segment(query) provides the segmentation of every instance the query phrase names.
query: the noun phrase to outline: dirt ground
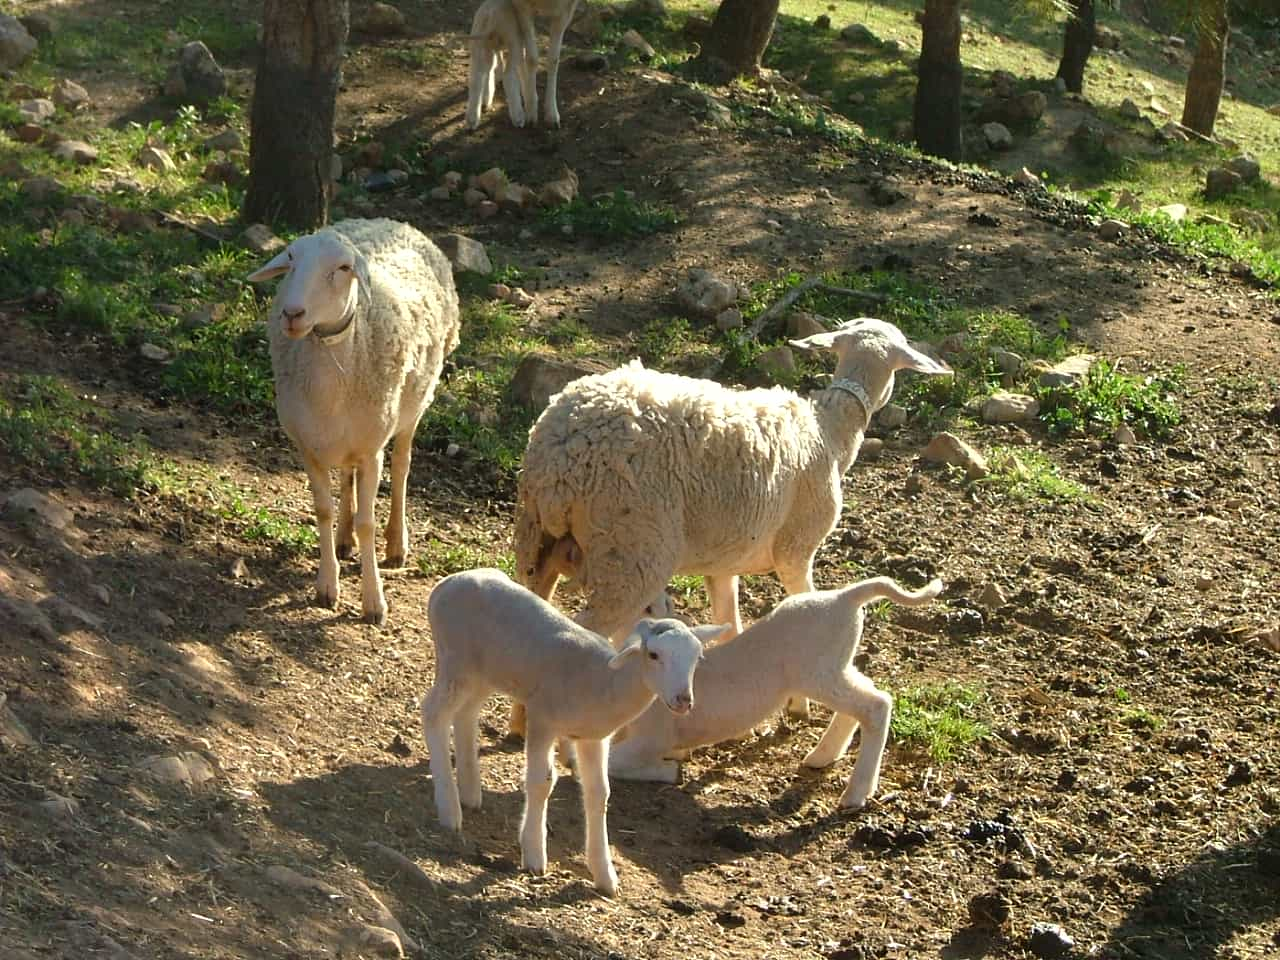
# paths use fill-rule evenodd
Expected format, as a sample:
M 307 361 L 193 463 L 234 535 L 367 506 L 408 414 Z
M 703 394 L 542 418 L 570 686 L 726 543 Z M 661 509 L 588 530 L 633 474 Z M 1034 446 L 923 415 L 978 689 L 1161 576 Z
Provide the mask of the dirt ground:
M 676 232 L 628 245 L 520 238 L 521 220 L 474 221 L 460 206 L 432 204 L 422 184 L 371 209 L 435 231 L 458 228 L 485 242 L 496 259 L 543 271 L 530 329 L 566 314 L 605 338 L 670 312 L 671 287 L 693 265 L 750 283 L 778 274 L 894 264 L 963 302 L 1070 320 L 1072 335 L 1133 371 L 1186 364 L 1185 423 L 1170 440 L 1119 448 L 1107 439 L 1054 442 L 1052 454 L 1093 499 L 1026 503 L 963 486 L 918 459 L 929 434 L 911 425 L 886 437 L 884 457 L 848 472 L 845 515 L 819 555 L 819 585 L 843 584 L 853 563 L 914 582 L 937 573 L 948 583 L 944 602 L 867 624 L 868 674 L 887 691 L 956 678 L 985 692 L 995 736 L 947 764 L 891 743 L 876 803 L 856 816 L 835 807 L 851 761 L 814 775 L 797 767 L 826 720 L 774 721 L 746 741 L 695 752 L 678 786 L 614 783 L 609 819 L 622 892 L 611 901 L 594 893 L 583 862 L 578 788 L 567 776 L 551 798 L 551 873 L 539 879 L 518 872 L 521 755 L 496 700 L 483 717 L 484 804 L 459 840 L 438 829 L 415 705 L 434 669 L 424 610 L 432 580 L 415 569 L 387 573 L 390 624 L 381 631 L 358 622 L 357 564 L 345 564 L 338 612 L 310 606 L 314 557 L 292 560 L 239 540 L 178 499 L 124 501 L 59 487 L 0 458 L 0 491 L 35 485 L 72 511 L 65 525 L 9 510 L 0 519 L 0 951 L 16 958 L 395 956 L 384 930 L 401 924 L 405 947 L 429 957 L 1021 958 L 1048 949 L 1030 937 L 1033 923 L 1060 924 L 1080 956 L 1185 959 L 1274 957 L 1280 949 L 1280 656 L 1255 637 L 1280 616 L 1280 540 L 1279 309 L 1271 295 L 1132 236 L 1104 244 L 1078 211 L 989 180 L 861 149 L 841 156 L 806 139 L 710 128 L 674 97 L 667 78 L 646 69 L 562 73 L 562 131 L 513 131 L 502 114 L 464 132 L 465 58 L 393 72 L 367 40 L 356 44 L 341 102 L 340 132 L 417 133 L 460 170 L 500 165 L 524 182 L 540 182 L 568 161 L 588 194 L 623 187 L 680 209 Z M 55 371 L 137 426 L 165 457 L 212 466 L 305 522 L 311 517 L 304 476 L 280 435 L 150 399 L 94 347 L 58 340 L 19 316 L 7 332 L 0 373 Z M 510 541 L 511 491 L 476 482 L 460 462 L 419 451 L 411 479 L 412 541 L 489 542 L 497 554 Z M 457 52 L 471 11 L 453 2 L 410 11 L 412 42 Z M 968 437 L 977 444 L 1042 445 L 1040 433 L 986 426 Z M 103 122 L 138 105 L 139 90 L 125 83 L 97 103 Z M 970 900 L 989 893 L 1009 911 L 997 928 L 973 920 Z M 745 609 L 756 617 L 781 596 L 775 583 L 752 584 Z M 907 198 L 877 207 L 867 186 L 887 176 Z M 1123 719 L 1137 707 L 1161 719 L 1155 730 Z M 992 609 L 976 600 L 994 582 L 1008 601 Z

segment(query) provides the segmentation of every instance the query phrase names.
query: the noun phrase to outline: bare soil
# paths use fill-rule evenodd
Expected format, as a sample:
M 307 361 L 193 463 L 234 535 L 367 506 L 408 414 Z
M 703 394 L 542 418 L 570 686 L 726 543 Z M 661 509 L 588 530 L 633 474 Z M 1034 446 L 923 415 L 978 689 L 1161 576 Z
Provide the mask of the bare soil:
M 310 605 L 314 557 L 294 559 L 238 540 L 199 506 L 175 497 L 127 502 L 62 486 L 0 458 L 0 490 L 38 486 L 75 512 L 65 530 L 10 511 L 0 518 L 0 694 L 32 739 L 27 746 L 6 718 L 0 755 L 0 952 L 16 957 L 274 957 L 388 955 L 375 929 L 398 923 L 429 957 L 1030 957 L 1032 923 L 1059 923 L 1082 956 L 1185 959 L 1274 957 L 1280 948 L 1280 658 L 1255 637 L 1280 616 L 1280 430 L 1275 421 L 1280 332 L 1272 295 L 1133 236 L 1104 244 L 1078 212 L 986 180 L 861 150 L 841 155 L 810 140 L 706 126 L 674 97 L 668 79 L 648 69 L 562 73 L 562 131 L 513 131 L 500 113 L 471 135 L 462 129 L 468 6 L 409 7 L 411 40 L 356 42 L 341 102 L 340 129 L 392 139 L 413 130 L 459 170 L 499 165 L 526 184 L 549 179 L 568 161 L 588 194 L 622 187 L 681 209 L 681 227 L 657 239 L 606 244 L 543 236 L 521 241 L 519 218 L 474 221 L 460 205 L 431 203 L 417 181 L 368 210 L 481 238 L 499 260 L 544 270 L 530 329 L 563 313 L 607 339 L 671 311 L 669 292 L 688 267 L 707 266 L 737 280 L 893 263 L 965 302 L 1070 320 L 1073 336 L 1132 371 L 1186 364 L 1185 424 L 1171 440 L 1120 448 L 1106 438 L 1053 442 L 1051 453 L 1092 499 L 1022 502 L 962 485 L 918 460 L 929 434 L 912 426 L 889 436 L 882 459 L 855 465 L 846 478 L 846 514 L 818 557 L 821 586 L 845 583 L 854 564 L 914 581 L 936 573 L 948 582 L 945 602 L 867 625 L 868 673 L 886 690 L 955 679 L 983 690 L 995 736 L 946 764 L 891 743 L 879 799 L 858 816 L 835 809 L 851 761 L 816 775 L 797 768 L 825 721 L 773 721 L 748 740 L 694 753 L 678 786 L 615 783 L 609 820 L 622 891 L 613 901 L 595 895 L 584 867 L 578 789 L 566 776 L 551 799 L 551 873 L 536 879 L 518 871 L 521 757 L 495 700 L 483 720 L 485 805 L 458 839 L 438 829 L 415 705 L 434 667 L 424 608 L 433 580 L 414 568 L 386 573 L 391 622 L 381 631 L 358 622 L 357 565 L 344 567 L 342 607 L 335 613 Z M 0 357 L 0 373 L 55 371 L 135 423 L 166 457 L 204 464 L 308 520 L 306 480 L 280 434 L 152 400 L 96 349 L 69 344 L 16 317 Z M 508 546 L 510 491 L 476 479 L 466 462 L 419 451 L 412 474 L 412 540 Z M 421 71 L 389 66 L 379 47 L 430 44 L 449 54 Z M 141 91 L 121 81 L 97 105 L 104 123 L 140 107 Z M 1038 431 L 985 427 L 968 437 L 979 444 L 1042 445 Z M 1008 922 L 973 922 L 972 897 L 1003 896 Z M 755 617 L 781 596 L 772 579 L 749 584 L 746 608 Z M 886 208 L 872 203 L 867 185 L 885 175 L 909 196 Z M 999 583 L 1008 601 L 992 610 L 975 602 L 987 584 Z

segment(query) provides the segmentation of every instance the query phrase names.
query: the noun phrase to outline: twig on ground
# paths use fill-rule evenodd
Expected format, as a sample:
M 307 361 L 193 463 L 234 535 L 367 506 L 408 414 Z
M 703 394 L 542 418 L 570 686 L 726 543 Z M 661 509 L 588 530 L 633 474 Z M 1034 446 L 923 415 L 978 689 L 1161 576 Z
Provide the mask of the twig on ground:
M 879 293 L 836 286 L 825 283 L 821 277 L 810 277 L 791 289 L 761 313 L 753 322 L 748 335 L 753 339 L 758 339 L 759 335 L 768 324 L 781 316 L 797 301 L 809 292 L 816 289 L 826 293 L 861 301 L 878 307 L 886 302 L 886 297 Z

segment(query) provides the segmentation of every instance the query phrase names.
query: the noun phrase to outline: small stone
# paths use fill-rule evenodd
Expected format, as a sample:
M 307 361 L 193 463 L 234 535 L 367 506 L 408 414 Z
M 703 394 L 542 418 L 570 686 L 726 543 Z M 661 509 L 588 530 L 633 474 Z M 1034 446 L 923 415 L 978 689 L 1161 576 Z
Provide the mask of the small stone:
M 875 422 L 881 428 L 887 430 L 895 430 L 905 426 L 908 420 L 908 411 L 903 407 L 894 403 L 887 403 L 875 416 Z
M 627 29 L 619 40 L 622 46 L 637 53 L 641 60 L 647 62 L 656 55 L 656 51 L 640 33 L 633 29 Z
M 1119 108 L 1119 114 L 1127 119 L 1137 120 L 1142 117 L 1141 109 L 1133 99 L 1125 98 L 1122 102 Z
M 510 290 L 506 300 L 511 305 L 519 309 L 525 309 L 531 306 L 535 303 L 535 297 L 520 287 L 515 287 Z
M 461 448 L 459 444 L 455 442 L 450 442 L 446 448 L 445 455 L 449 458 L 454 458 L 458 456 L 461 450 Z
M 469 208 L 476 207 L 481 203 L 486 201 L 487 197 L 483 191 L 476 188 L 468 188 L 463 194 L 464 205 Z
M 38 517 L 43 523 L 56 530 L 64 530 L 74 522 L 74 513 L 57 500 L 32 488 L 23 488 L 12 494 L 5 501 L 5 512 Z
M 717 317 L 725 311 L 733 307 L 738 300 L 739 290 L 736 284 L 716 276 L 709 271 L 700 269 L 690 270 L 688 281 L 678 286 L 676 292 L 676 299 L 686 312 L 695 316 Z
M 1007 600 L 1005 595 L 999 584 L 992 582 L 988 582 L 979 597 L 979 603 L 986 608 L 994 610 L 1006 605 Z
M 269 227 L 263 224 L 252 224 L 242 232 L 241 238 L 247 248 L 260 256 L 271 256 L 284 249 L 286 245 L 284 241 L 275 235 Z
M 387 3 L 375 2 L 369 8 L 362 17 L 358 19 L 354 25 L 359 31 L 376 35 L 385 36 L 397 35 L 405 31 L 406 25 L 406 17 L 398 8 Z
M 14 127 L 13 132 L 16 139 L 21 142 L 28 143 L 33 143 L 39 141 L 45 134 L 44 128 L 35 123 L 23 122 Z
M 774 379 L 785 378 L 795 373 L 796 363 L 794 354 L 790 347 L 785 345 L 778 345 L 762 352 L 758 357 L 756 363 L 758 368 Z
M 490 200 L 483 200 L 475 208 L 478 215 L 483 219 L 487 219 L 497 215 L 500 209 L 498 204 Z
M 998 391 L 987 398 L 981 409 L 983 422 L 990 424 L 1015 423 L 1028 423 L 1034 420 L 1039 413 L 1040 405 L 1034 397 L 1002 391 Z
M 499 283 L 489 284 L 487 291 L 489 297 L 496 300 L 505 301 L 511 292 L 511 287 L 505 284 Z
M 222 152 L 226 153 L 244 150 L 243 138 L 236 130 L 229 128 L 205 139 L 201 145 L 204 150 Z
M 1074 948 L 1075 942 L 1059 925 L 1045 922 L 1037 922 L 1032 926 L 1028 941 L 1028 947 L 1033 954 L 1043 960 L 1053 960 L 1064 955 Z
M 921 453 L 921 458 L 927 462 L 940 463 L 958 467 L 964 470 L 967 478 L 971 480 L 981 479 L 990 473 L 989 465 L 982 454 L 964 441 L 949 432 L 944 432 L 935 436 Z
M 23 23 L 8 14 L 0 13 L 0 70 L 11 70 L 22 64 L 36 51 L 38 43 Z
M 1121 220 L 1110 218 L 1102 221 L 1098 228 L 1097 232 L 1100 239 L 1110 242 L 1118 240 L 1124 233 L 1129 228 L 1129 224 Z
M 462 173 L 458 171 L 450 171 L 445 173 L 442 179 L 442 184 L 451 191 L 457 191 L 462 185 L 464 178 Z
M 394 931 L 384 927 L 367 924 L 363 924 L 343 930 L 341 938 L 342 954 L 364 957 L 401 958 L 405 956 L 404 947 L 398 934 Z
M 1010 919 L 1011 903 L 1008 897 L 999 891 L 975 895 L 969 902 L 968 909 L 971 924 L 977 928 L 993 930 L 999 929 Z
M 90 101 L 90 96 L 85 88 L 72 80 L 64 78 L 55 84 L 52 91 L 52 99 L 57 106 L 70 112 L 75 112 L 88 106 Z
M 156 625 L 164 629 L 171 629 L 176 626 L 175 620 L 170 616 L 162 611 L 155 609 L 151 609 L 148 614 L 149 619 Z
M 214 768 L 205 757 L 193 751 L 185 751 L 176 755 L 151 757 L 139 764 L 139 768 L 154 780 L 164 783 L 184 784 L 190 786 L 198 786 L 214 779 L 216 775 Z
M 872 462 L 880 459 L 883 453 L 884 447 L 884 441 L 878 438 L 865 438 L 859 450 L 857 458 L 858 462 Z
M 1178 223 L 1182 222 L 1186 217 L 1188 213 L 1188 209 L 1186 205 L 1179 203 L 1170 203 L 1156 208 L 1155 212 L 1162 214 L 1170 218 L 1173 222 Z
M 1252 782 L 1254 778 L 1254 773 L 1250 763 L 1245 760 L 1238 760 L 1231 763 L 1226 777 L 1223 782 L 1225 787 L 1234 787 L 1246 785 Z
M 247 579 L 249 576 L 249 570 L 245 561 L 242 557 L 237 557 L 230 566 L 229 573 L 232 579 L 238 580 Z
M 88 589 L 92 596 L 105 606 L 109 606 L 111 599 L 109 590 L 104 586 L 100 584 L 91 584 Z
M 1242 182 L 1241 176 L 1233 170 L 1222 168 L 1209 169 L 1206 175 L 1205 195 L 1207 199 L 1212 200 L 1218 199 L 1227 195 L 1238 189 Z
M 1256 182 L 1260 179 L 1261 173 L 1260 163 L 1253 157 L 1247 154 L 1235 157 L 1226 163 L 1226 168 L 1240 177 L 1244 183 L 1251 183 Z
M 870 46 L 879 46 L 881 41 L 871 29 L 862 23 L 854 23 L 843 28 L 840 33 L 840 38 L 846 42 L 857 45 Z
M 160 173 L 168 173 L 176 170 L 176 164 L 170 155 L 165 149 L 149 145 L 144 147 L 139 153 L 137 161 L 139 165 L 145 169 L 150 169 Z
M 1207 592 L 1213 588 L 1215 581 L 1212 575 L 1202 574 L 1195 578 L 1195 586 L 1198 591 L 1203 592 Z
M 429 196 L 432 200 L 441 201 L 446 201 L 452 198 L 452 192 L 447 186 L 439 186 L 429 190 Z
M 1038 382 L 1044 388 L 1076 388 L 1085 381 L 1096 360 L 1094 356 L 1087 354 L 1078 354 L 1064 359 L 1041 373 Z
M 24 180 L 20 185 L 20 191 L 24 197 L 35 202 L 42 202 L 63 191 L 62 183 L 51 177 L 37 177 Z
M 1041 185 L 1041 179 L 1027 168 L 1024 165 L 1018 173 L 1013 176 L 1013 180 L 1020 185 L 1027 187 L 1037 187 Z
M 915 497 L 922 493 L 928 486 L 928 481 L 926 477 L 918 473 L 914 473 L 909 475 L 904 485 L 904 491 L 907 496 L 911 497 Z
M 374 171 L 367 176 L 363 183 L 364 189 L 371 193 L 378 193 L 390 191 L 396 187 L 397 183 L 390 173 L 385 171 Z
M 230 186 L 238 185 L 243 180 L 243 175 L 234 161 L 228 160 L 221 160 L 208 162 L 202 171 L 201 178 L 207 182 L 224 184 Z
M 98 150 L 85 142 L 77 140 L 60 140 L 53 147 L 51 152 L 56 158 L 82 166 L 94 164 L 98 158 Z
M 743 317 L 741 311 L 736 308 L 728 308 L 717 315 L 715 320 L 717 329 L 723 332 L 734 329 L 740 329 L 743 325 Z
M 786 330 L 788 337 L 799 339 L 827 332 L 828 328 L 821 318 L 816 315 L 806 311 L 794 311 L 788 316 Z
M 1000 348 L 992 348 L 991 353 L 992 360 L 1001 373 L 1016 377 L 1022 370 L 1025 361 L 1023 357 L 1017 353 Z
M 1134 431 L 1126 424 L 1121 424 L 1115 428 L 1113 435 L 1113 441 L 1119 446 L 1123 447 L 1136 445 L 1137 439 Z
M 452 233 L 433 238 L 436 244 L 450 261 L 455 273 L 464 272 L 473 272 L 483 274 L 491 274 L 494 268 L 483 244 L 461 234 Z
M 982 124 L 982 133 L 989 148 L 1001 151 L 1010 149 L 1013 144 L 1013 137 L 1008 128 L 1003 124 L 994 121 Z
M 140 354 L 146 359 L 156 362 L 163 363 L 168 362 L 171 358 L 170 352 L 166 349 L 154 344 L 148 342 L 144 342 L 139 349 Z
M 1124 788 L 1126 792 L 1137 794 L 1146 793 L 1155 787 L 1156 783 L 1152 777 L 1148 776 L 1138 776 L 1125 783 Z

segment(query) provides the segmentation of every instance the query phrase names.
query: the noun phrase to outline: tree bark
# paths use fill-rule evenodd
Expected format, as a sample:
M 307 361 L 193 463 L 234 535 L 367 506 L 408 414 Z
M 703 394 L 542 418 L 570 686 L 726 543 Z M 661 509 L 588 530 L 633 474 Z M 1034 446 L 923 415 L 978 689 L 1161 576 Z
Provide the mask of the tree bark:
M 758 75 L 763 55 L 771 39 L 779 7 L 779 0 L 722 0 L 712 24 L 706 35 L 702 50 L 698 58 L 699 64 L 720 83 L 741 76 L 753 76 Z
M 1064 81 L 1067 91 L 1078 94 L 1083 93 L 1084 70 L 1093 48 L 1096 26 L 1095 0 L 1075 0 L 1072 14 L 1065 27 L 1062 57 L 1056 75 Z
M 963 73 L 960 57 L 961 24 L 960 15 L 960 0 L 926 0 L 922 20 L 922 45 L 913 115 L 915 141 L 923 152 L 955 161 L 962 159 L 961 108 L 961 93 Z
M 250 175 L 243 213 L 246 221 L 276 223 L 309 231 L 328 221 L 335 107 L 349 25 L 349 0 L 264 0 L 263 34 L 251 111 Z
M 1182 125 L 1207 137 L 1212 137 L 1224 85 L 1228 30 L 1228 0 L 1204 0 L 1198 7 L 1197 42 L 1193 62 L 1188 75 L 1182 120 Z

